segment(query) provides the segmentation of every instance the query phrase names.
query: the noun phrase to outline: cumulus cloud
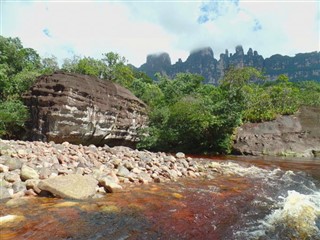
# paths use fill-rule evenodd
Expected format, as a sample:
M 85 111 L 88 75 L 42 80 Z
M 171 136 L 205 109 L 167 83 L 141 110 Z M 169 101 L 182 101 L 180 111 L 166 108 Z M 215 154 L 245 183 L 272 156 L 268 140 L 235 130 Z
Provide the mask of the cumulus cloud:
M 276 53 L 292 55 L 299 52 L 305 52 L 319 50 L 319 2 L 267 1 L 242 1 L 238 0 L 224 1 L 131 1 L 118 2 L 98 1 L 74 2 L 70 1 L 62 2 L 1 2 L 1 34 L 5 36 L 19 37 L 25 46 L 34 48 L 42 55 L 55 55 L 61 60 L 74 54 L 101 58 L 102 54 L 113 50 L 126 57 L 130 63 L 139 66 L 146 60 L 146 54 L 165 51 L 169 53 L 174 63 L 180 56 L 184 60 L 191 50 L 201 47 L 210 46 L 217 56 L 226 49 L 233 51 L 236 45 L 242 44 L 247 50 L 250 46 L 266 57 Z

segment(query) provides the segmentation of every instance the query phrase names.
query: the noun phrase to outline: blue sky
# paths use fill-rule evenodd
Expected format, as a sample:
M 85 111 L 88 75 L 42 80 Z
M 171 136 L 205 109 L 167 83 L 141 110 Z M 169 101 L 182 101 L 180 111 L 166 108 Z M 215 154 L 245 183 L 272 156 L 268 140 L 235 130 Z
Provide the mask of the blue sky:
M 107 1 L 73 0 L 30 1 L 0 0 L 0 34 L 6 37 L 19 37 L 25 46 L 35 48 L 41 56 L 46 57 L 54 55 L 61 61 L 74 55 L 87 56 L 101 58 L 103 53 L 114 51 L 127 58 L 130 63 L 139 66 L 144 63 L 147 54 L 165 51 L 169 53 L 173 63 L 180 57 L 185 60 L 191 50 L 202 47 L 208 46 L 212 47 L 216 58 L 227 49 L 233 53 L 236 45 L 242 44 L 246 52 L 250 46 L 266 58 L 276 53 L 292 56 L 297 53 L 302 52 L 320 51 L 320 1 L 300 1 L 248 0 L 212 1 L 188 0 L 172 1 L 168 0 L 146 1 Z

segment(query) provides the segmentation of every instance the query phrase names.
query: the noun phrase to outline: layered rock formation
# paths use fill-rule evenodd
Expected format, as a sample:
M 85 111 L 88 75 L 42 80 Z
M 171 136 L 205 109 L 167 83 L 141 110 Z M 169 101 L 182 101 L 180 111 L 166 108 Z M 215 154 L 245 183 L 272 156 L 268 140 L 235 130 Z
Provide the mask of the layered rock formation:
M 25 103 L 29 107 L 31 115 L 31 119 L 27 126 L 30 130 L 29 136 L 32 140 L 53 141 L 57 143 L 61 143 L 67 141 L 71 143 L 88 145 L 91 144 L 102 145 L 107 144 L 112 146 L 119 145 L 135 146 L 135 144 L 138 140 L 137 134 L 137 130 L 145 125 L 147 117 L 145 110 L 146 105 L 126 89 L 110 81 L 102 80 L 89 76 L 77 74 L 72 74 L 59 72 L 51 75 L 46 75 L 39 77 L 28 93 L 24 97 Z
M 151 77 L 154 77 L 154 74 L 158 72 L 165 74 L 171 77 L 180 72 L 187 72 L 199 74 L 205 77 L 205 83 L 217 84 L 231 66 L 238 67 L 250 66 L 261 70 L 266 73 L 267 77 L 271 80 L 275 79 L 281 74 L 287 74 L 292 81 L 305 80 L 315 80 L 320 81 L 320 52 L 302 53 L 295 55 L 294 57 L 284 56 L 277 54 L 265 59 L 255 51 L 250 48 L 246 54 L 245 54 L 242 46 L 237 46 L 234 54 L 229 53 L 227 49 L 224 54 L 220 54 L 219 60 L 215 59 L 212 49 L 208 47 L 192 51 L 190 55 L 184 63 L 181 59 L 171 66 L 171 61 L 169 55 L 165 53 L 154 55 L 148 55 L 147 62 L 140 67 L 139 70 L 144 72 Z
M 233 147 L 235 153 L 254 155 L 292 156 L 305 157 L 319 157 L 320 147 L 320 108 L 314 107 L 302 107 L 297 114 L 289 116 L 280 116 L 274 121 L 258 123 L 246 123 L 238 129 Z

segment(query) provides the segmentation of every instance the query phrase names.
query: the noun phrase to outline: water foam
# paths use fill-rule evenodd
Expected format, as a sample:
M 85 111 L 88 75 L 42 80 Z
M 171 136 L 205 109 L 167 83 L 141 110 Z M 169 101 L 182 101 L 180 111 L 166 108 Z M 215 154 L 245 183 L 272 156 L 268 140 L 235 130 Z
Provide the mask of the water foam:
M 250 203 L 255 207 L 260 209 L 265 208 L 269 209 L 263 217 L 257 220 L 247 222 L 242 230 L 235 233 L 236 239 L 307 239 L 320 240 L 320 191 L 316 187 L 312 179 L 302 172 L 284 171 L 279 168 L 271 169 L 265 169 L 254 166 L 245 166 L 232 162 L 221 163 L 221 168 L 223 173 L 229 175 L 236 175 L 252 179 L 255 181 L 259 181 L 261 189 L 256 194 L 257 197 Z M 253 213 L 251 215 L 258 214 L 260 212 Z
M 292 235 L 292 237 L 297 237 L 300 239 L 308 239 L 318 237 L 317 239 L 320 239 L 320 231 L 319 227 L 320 223 L 320 192 L 316 192 L 313 194 L 306 195 L 293 190 L 288 192 L 288 196 L 284 198 L 280 198 L 281 200 L 279 203 L 279 208 L 275 210 L 262 221 L 261 222 L 261 227 L 265 229 L 265 232 L 270 232 L 269 234 L 277 231 L 277 227 L 281 226 L 282 229 L 285 228 L 288 234 Z

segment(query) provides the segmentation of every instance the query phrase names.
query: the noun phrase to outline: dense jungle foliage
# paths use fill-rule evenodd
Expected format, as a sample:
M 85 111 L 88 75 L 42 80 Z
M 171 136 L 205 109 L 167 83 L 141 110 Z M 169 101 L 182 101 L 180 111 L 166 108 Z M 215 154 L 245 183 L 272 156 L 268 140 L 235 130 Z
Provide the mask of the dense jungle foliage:
M 165 76 L 157 75 L 157 81 L 153 81 L 149 77 L 126 64 L 126 59 L 113 52 L 105 53 L 100 60 L 89 57 L 75 57 L 71 59 L 65 59 L 60 69 L 56 57 L 42 58 L 34 49 L 24 48 L 19 38 L 7 38 L 0 36 L 0 136 L 7 138 L 15 137 L 17 133 L 23 131 L 24 124 L 28 117 L 28 111 L 22 101 L 21 97 L 30 87 L 39 75 L 52 73 L 57 70 L 91 75 L 116 82 L 129 89 L 149 106 L 149 126 L 141 131 L 141 141 L 138 147 L 152 150 L 171 151 L 226 153 L 230 152 L 233 132 L 236 127 L 247 121 L 256 122 L 271 120 L 280 114 L 294 114 L 301 105 L 320 106 L 320 82 L 306 81 L 294 83 L 290 82 L 287 76 L 281 74 L 276 81 L 266 81 L 264 75 L 256 69 L 250 67 L 239 69 L 232 68 L 226 73 L 219 86 L 203 84 L 203 76 L 187 73 L 181 73 L 172 79 Z

